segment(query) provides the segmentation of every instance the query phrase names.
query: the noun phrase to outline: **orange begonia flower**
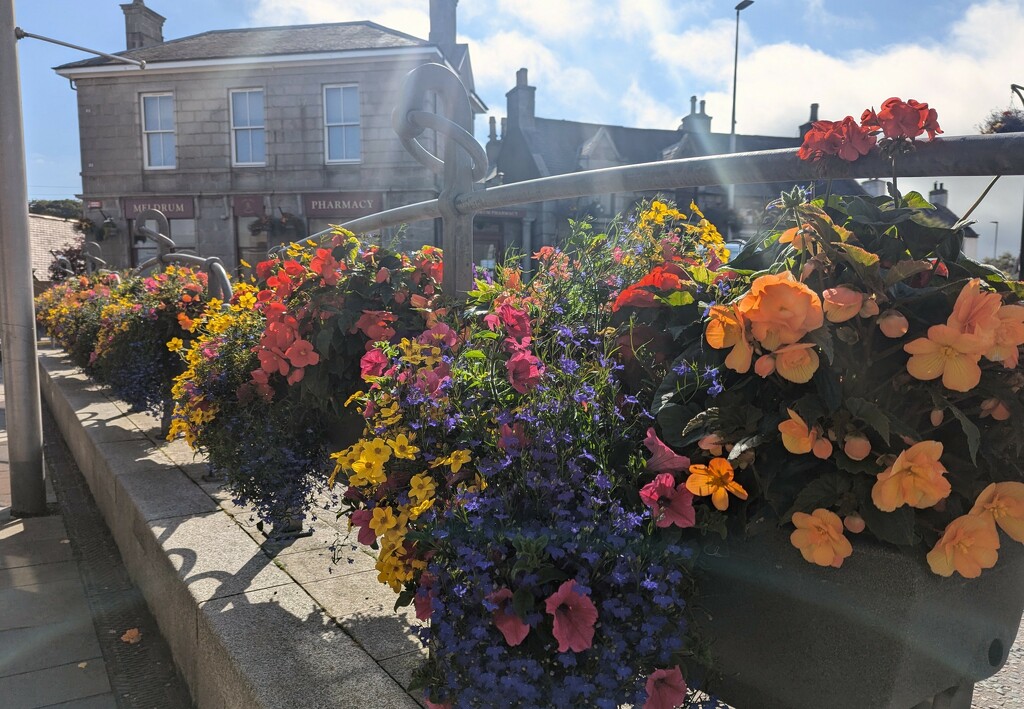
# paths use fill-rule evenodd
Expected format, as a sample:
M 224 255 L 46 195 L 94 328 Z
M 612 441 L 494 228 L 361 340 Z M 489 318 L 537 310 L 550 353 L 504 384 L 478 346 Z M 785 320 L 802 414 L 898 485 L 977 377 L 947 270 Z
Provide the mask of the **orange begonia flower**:
M 1016 541 L 1024 543 L 1024 482 L 1002 482 L 990 484 L 978 497 L 970 513 L 972 515 L 991 516 L 1001 529 Z
M 922 441 L 901 452 L 892 465 L 879 475 L 872 489 L 872 501 L 879 510 L 890 512 L 904 505 L 922 509 L 930 507 L 949 496 L 951 489 L 950 483 L 943 475 L 948 471 L 939 460 L 943 449 L 942 443 L 935 441 Z
M 1001 306 L 1001 297 L 998 293 L 981 291 L 979 278 L 970 280 L 957 297 L 952 313 L 947 321 L 947 325 L 968 336 L 977 344 L 982 353 L 994 344 L 996 331 L 1001 323 L 997 315 Z
M 983 569 L 993 567 L 998 559 L 999 537 L 991 516 L 970 514 L 955 519 L 948 525 L 942 537 L 926 557 L 931 570 L 940 576 L 949 577 L 955 571 L 965 578 L 977 578 Z
M 818 369 L 820 361 L 817 352 L 813 349 L 814 345 L 810 343 L 798 343 L 784 346 L 775 351 L 774 355 L 775 363 L 775 371 L 786 380 L 796 383 L 808 383 Z
M 1010 418 L 1011 412 L 1005 403 L 999 399 L 993 397 L 981 401 L 979 418 L 990 416 L 997 421 L 1003 421 Z
M 829 322 L 838 323 L 844 322 L 857 316 L 864 303 L 865 295 L 859 292 L 844 286 L 827 289 L 823 292 L 823 310 L 826 318 Z
M 787 409 L 790 419 L 784 421 L 778 425 L 778 429 L 781 434 L 783 445 L 790 452 L 796 454 L 804 454 L 811 451 L 817 438 L 817 432 L 810 428 L 804 420 L 793 410 Z
M 725 361 L 726 366 L 738 373 L 746 373 L 750 367 L 753 351 L 746 334 L 746 319 L 731 306 L 715 306 L 711 307 L 705 336 L 710 346 L 717 349 L 733 348 Z
M 899 338 L 906 334 L 909 329 L 909 323 L 906 317 L 896 310 L 887 310 L 878 317 L 877 324 L 880 329 L 885 336 L 894 339 Z
M 1024 342 L 1024 305 L 1007 305 L 1001 307 L 997 313 L 998 325 L 995 332 L 994 342 L 991 348 L 985 352 L 985 357 L 991 361 L 1002 362 L 1006 368 L 1016 368 L 1019 360 L 1019 348 Z
M 734 481 L 734 471 L 732 465 L 724 458 L 718 457 L 711 460 L 707 465 L 695 464 L 689 467 L 690 474 L 686 481 L 686 489 L 696 496 L 711 496 L 712 502 L 718 510 L 723 511 L 728 508 L 730 493 L 745 501 L 748 495 L 744 488 Z
M 852 546 L 843 533 L 843 523 L 835 513 L 819 507 L 810 514 L 798 512 L 793 514 L 792 521 L 797 528 L 791 535 L 790 541 L 801 553 L 806 561 L 822 566 L 840 567 L 845 559 L 852 554 Z
M 809 223 L 805 223 L 798 227 L 793 227 L 782 232 L 779 238 L 779 243 L 789 243 L 796 251 L 803 251 L 809 249 L 814 242 L 816 233 L 813 228 Z
M 833 453 L 833 445 L 827 438 L 819 437 L 814 443 L 812 449 L 812 453 L 817 457 L 823 460 L 827 460 Z
M 907 370 L 914 377 L 920 380 L 932 380 L 941 376 L 943 385 L 947 388 L 955 391 L 966 392 L 975 387 L 980 381 L 981 371 L 979 364 L 982 352 L 988 345 L 973 335 L 964 333 L 949 325 L 940 325 L 930 327 L 926 337 L 919 338 L 904 345 L 904 350 L 912 355 L 907 363 Z
M 853 460 L 858 461 L 865 459 L 870 454 L 872 446 L 869 439 L 861 435 L 851 435 L 846 438 L 844 445 L 844 453 Z
M 804 284 L 799 282 L 792 274 L 787 271 L 779 274 L 761 276 L 752 283 L 751 289 L 739 302 L 737 308 L 750 322 L 752 336 L 767 349 L 773 351 L 784 345 L 796 343 L 807 333 L 822 326 L 824 319 L 820 297 Z

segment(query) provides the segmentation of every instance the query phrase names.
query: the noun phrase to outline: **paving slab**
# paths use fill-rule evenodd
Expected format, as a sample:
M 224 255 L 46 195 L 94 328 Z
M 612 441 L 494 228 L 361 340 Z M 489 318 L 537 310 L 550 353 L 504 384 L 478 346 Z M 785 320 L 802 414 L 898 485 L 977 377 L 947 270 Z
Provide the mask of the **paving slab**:
M 375 559 L 360 548 L 349 544 L 341 544 L 335 549 L 321 549 L 280 555 L 274 558 L 297 583 L 304 585 L 310 583 L 374 570 Z
M 73 557 L 69 542 L 64 539 L 48 539 L 35 542 L 24 541 L 12 542 L 6 542 L 0 546 L 0 569 L 9 569 L 47 563 L 70 561 Z
M 418 650 L 414 650 L 398 656 L 383 660 L 379 664 L 403 687 L 408 689 L 412 681 L 414 671 L 420 666 L 427 656 L 426 648 Z
M 159 470 L 133 470 L 117 476 L 117 502 L 122 508 L 130 500 L 134 503 L 141 518 L 148 521 L 160 519 L 210 513 L 217 510 L 217 505 L 197 486 L 179 471 L 165 469 Z
M 35 671 L 51 667 L 92 660 L 102 655 L 91 616 L 86 612 L 72 613 L 58 622 L 0 631 L 0 677 Z
M 0 590 L 0 631 L 44 625 L 57 624 L 69 617 L 89 618 L 89 608 L 84 596 L 83 587 L 79 578 L 72 578 L 48 583 L 16 587 Z
M 57 562 L 29 565 L 0 570 L 0 590 L 10 588 L 48 583 L 70 579 L 77 578 L 79 574 L 76 562 L 72 561 Z
M 0 678 L 0 697 L 3 697 L 4 709 L 33 709 L 92 697 L 111 692 L 105 664 L 100 657 L 88 661 L 78 662 Z
M 409 607 L 397 613 L 390 607 L 376 607 L 338 620 L 340 624 L 353 639 L 376 660 L 381 661 L 421 650 L 423 646 L 415 633 L 414 628 L 417 623 L 414 611 Z

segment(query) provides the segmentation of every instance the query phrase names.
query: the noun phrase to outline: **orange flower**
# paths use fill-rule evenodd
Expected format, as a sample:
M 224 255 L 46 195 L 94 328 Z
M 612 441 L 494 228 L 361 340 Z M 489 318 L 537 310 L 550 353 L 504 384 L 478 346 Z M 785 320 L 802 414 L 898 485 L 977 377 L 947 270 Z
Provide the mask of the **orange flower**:
M 823 292 L 823 309 L 826 319 L 834 323 L 840 323 L 851 319 L 858 315 L 864 303 L 865 295 L 844 286 L 827 289 Z
M 754 364 L 754 372 L 763 378 L 766 378 L 775 372 L 775 358 L 771 355 L 762 355 Z
M 998 325 L 995 331 L 994 342 L 991 348 L 985 352 L 985 357 L 991 361 L 1002 362 L 1006 368 L 1016 368 L 1019 360 L 1019 346 L 1024 344 L 1024 305 L 1007 305 L 1001 307 L 997 313 Z
M 790 452 L 796 454 L 805 454 L 811 451 L 817 438 L 817 432 L 809 427 L 803 419 L 793 410 L 787 409 L 790 419 L 784 421 L 778 425 L 778 429 L 781 434 L 784 447 Z
M 935 441 L 922 441 L 901 452 L 892 465 L 879 475 L 872 489 L 872 500 L 879 510 L 890 512 L 904 505 L 922 509 L 930 507 L 949 496 L 952 487 L 944 475 L 948 471 L 939 460 L 943 449 L 942 443 Z
M 739 373 L 746 373 L 750 367 L 753 352 L 746 334 L 746 319 L 731 306 L 715 306 L 711 307 L 705 336 L 710 346 L 716 349 L 733 348 L 725 361 L 726 366 Z
M 917 339 L 904 345 L 904 350 L 912 355 L 907 363 L 907 370 L 914 377 L 921 380 L 932 380 L 941 376 L 943 385 L 947 388 L 956 391 L 965 392 L 975 387 L 980 380 L 981 374 L 979 363 L 982 351 L 988 346 L 972 334 L 964 333 L 949 325 L 935 325 L 929 328 L 927 337 Z
M 1001 304 L 1001 297 L 997 293 L 980 291 L 980 279 L 975 278 L 970 280 L 957 297 L 952 313 L 947 321 L 947 325 L 970 337 L 972 341 L 976 342 L 983 353 L 994 344 L 996 331 L 1000 324 L 998 314 Z
M 979 496 L 969 514 L 979 516 L 990 516 L 1003 531 L 1016 541 L 1024 543 L 1024 483 L 1018 482 L 991 483 Z
M 843 524 L 837 514 L 823 508 L 818 508 L 811 514 L 797 512 L 793 514 L 792 521 L 796 529 L 790 536 L 791 544 L 798 549 L 806 561 L 822 566 L 841 567 L 844 560 L 852 554 L 852 546 L 843 533 Z
M 894 310 L 888 310 L 880 315 L 877 322 L 879 328 L 885 336 L 894 339 L 901 337 L 906 334 L 909 328 L 909 324 L 905 316 Z
M 695 464 L 689 467 L 690 474 L 686 481 L 686 487 L 694 496 L 711 496 L 712 502 L 718 510 L 723 511 L 729 507 L 729 492 L 741 499 L 747 499 L 748 495 L 744 488 L 734 481 L 734 471 L 732 465 L 724 458 L 718 457 L 711 460 L 707 465 Z
M 809 249 L 814 242 L 815 238 L 815 232 L 812 226 L 808 223 L 804 223 L 799 228 L 795 227 L 788 229 L 781 234 L 779 238 L 779 243 L 789 243 L 797 251 L 803 251 Z
M 980 406 L 980 418 L 990 416 L 997 421 L 1003 421 L 1010 418 L 1011 412 L 1005 403 L 999 399 L 994 397 L 983 400 Z
M 750 321 L 752 335 L 767 349 L 773 351 L 783 345 L 796 343 L 807 333 L 822 326 L 824 318 L 820 297 L 804 284 L 797 281 L 793 275 L 787 271 L 779 274 L 761 276 L 754 281 L 749 292 L 738 304 L 738 309 Z
M 853 460 L 858 461 L 865 459 L 871 452 L 871 444 L 868 438 L 861 435 L 852 435 L 846 437 L 844 448 L 844 453 Z
M 983 569 L 993 567 L 997 560 L 1000 543 L 994 522 L 990 516 L 970 514 L 955 519 L 948 525 L 942 537 L 926 557 L 932 572 L 948 578 L 955 571 L 965 578 L 977 578 Z
M 775 369 L 782 378 L 795 383 L 806 383 L 810 381 L 819 366 L 819 358 L 811 343 L 797 343 L 780 347 L 774 354 L 775 364 Z

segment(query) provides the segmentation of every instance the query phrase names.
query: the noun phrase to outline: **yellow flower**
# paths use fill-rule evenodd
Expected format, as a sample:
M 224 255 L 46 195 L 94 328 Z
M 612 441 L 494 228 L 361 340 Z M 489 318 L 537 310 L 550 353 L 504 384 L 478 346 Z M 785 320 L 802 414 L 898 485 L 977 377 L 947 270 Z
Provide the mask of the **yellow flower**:
M 891 466 L 879 474 L 872 489 L 872 500 L 879 510 L 890 512 L 904 505 L 922 509 L 929 508 L 949 496 L 951 489 L 950 483 L 944 476 L 947 470 L 939 460 L 943 450 L 942 443 L 935 441 L 922 441 L 901 452 Z
M 943 385 L 947 388 L 955 391 L 966 392 L 975 387 L 980 381 L 981 373 L 979 363 L 982 353 L 990 344 L 979 339 L 974 335 L 964 333 L 952 326 L 939 324 L 929 328 L 927 337 L 919 338 L 904 345 L 904 350 L 912 355 L 907 363 L 907 370 L 914 377 L 920 380 L 932 380 L 941 376 Z
M 822 566 L 840 567 L 845 559 L 852 554 L 852 546 L 843 533 L 843 523 L 835 513 L 823 508 L 817 508 L 810 514 L 798 512 L 793 514 L 792 521 L 796 529 L 791 535 L 790 540 L 793 546 L 799 550 L 806 561 Z
M 463 465 L 468 463 L 472 460 L 472 456 L 468 450 L 459 450 L 452 453 L 447 459 L 453 473 L 458 473 Z
M 409 438 L 404 434 L 399 434 L 393 439 L 388 439 L 387 443 L 393 452 L 396 458 L 409 460 L 413 460 L 420 449 L 412 444 Z
M 696 464 L 689 466 L 690 474 L 686 481 L 686 487 L 694 496 L 711 496 L 712 502 L 718 510 L 723 511 L 729 507 L 729 492 L 741 499 L 747 499 L 747 493 L 744 488 L 734 481 L 734 471 L 732 465 L 724 458 L 714 458 L 706 465 Z
M 424 474 L 417 474 L 412 477 L 410 481 L 410 497 L 418 501 L 423 501 L 432 498 L 436 492 L 436 484 L 431 476 Z
M 1024 543 L 1024 483 L 1012 482 L 991 483 L 978 497 L 970 515 L 991 516 L 1001 529 L 1016 541 Z
M 425 512 L 431 508 L 432 508 L 436 500 L 432 497 L 422 501 L 418 504 L 409 508 L 410 519 L 416 519 Z
M 999 539 L 992 517 L 988 515 L 969 514 L 957 518 L 947 526 L 942 537 L 926 557 L 931 570 L 937 575 L 948 577 L 955 571 L 965 578 L 977 578 L 983 569 L 993 567 L 998 559 Z
M 369 525 L 378 537 L 382 536 L 388 531 L 398 526 L 398 518 L 395 517 L 393 510 L 389 507 L 375 507 Z
M 166 344 L 167 349 L 172 352 L 176 352 L 184 348 L 184 343 L 182 339 L 175 337 L 168 341 Z
M 392 450 L 385 440 L 379 437 L 365 442 L 360 454 L 361 460 L 381 465 L 385 464 L 392 457 Z

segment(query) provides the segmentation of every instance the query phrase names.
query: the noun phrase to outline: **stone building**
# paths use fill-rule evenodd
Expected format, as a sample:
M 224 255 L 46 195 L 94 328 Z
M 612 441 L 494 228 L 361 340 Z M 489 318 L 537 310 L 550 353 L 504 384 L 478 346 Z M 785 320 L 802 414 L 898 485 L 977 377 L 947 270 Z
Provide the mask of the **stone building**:
M 108 229 L 102 244 L 103 258 L 118 267 L 140 263 L 154 253 L 153 246 L 131 238 L 137 217 L 148 208 L 158 208 L 170 218 L 170 235 L 179 247 L 222 259 L 228 266 L 263 258 L 272 243 L 296 239 L 358 216 L 437 197 L 440 180 L 406 153 L 391 128 L 391 115 L 407 72 L 424 62 L 447 63 L 470 89 L 474 114 L 487 110 L 474 92 L 468 45 L 456 43 L 456 0 L 430 0 L 430 36 L 425 40 L 366 21 L 330 24 L 214 31 L 165 42 L 162 31 L 164 18 L 139 0 L 124 4 L 127 49 L 120 55 L 147 63 L 144 69 L 100 58 L 57 66 L 57 73 L 71 80 L 77 92 L 85 216 L 99 223 L 110 217 L 118 229 Z M 404 235 L 408 247 L 434 242 L 436 226 L 428 222 L 412 226 Z M 432 150 L 431 135 L 420 141 Z

